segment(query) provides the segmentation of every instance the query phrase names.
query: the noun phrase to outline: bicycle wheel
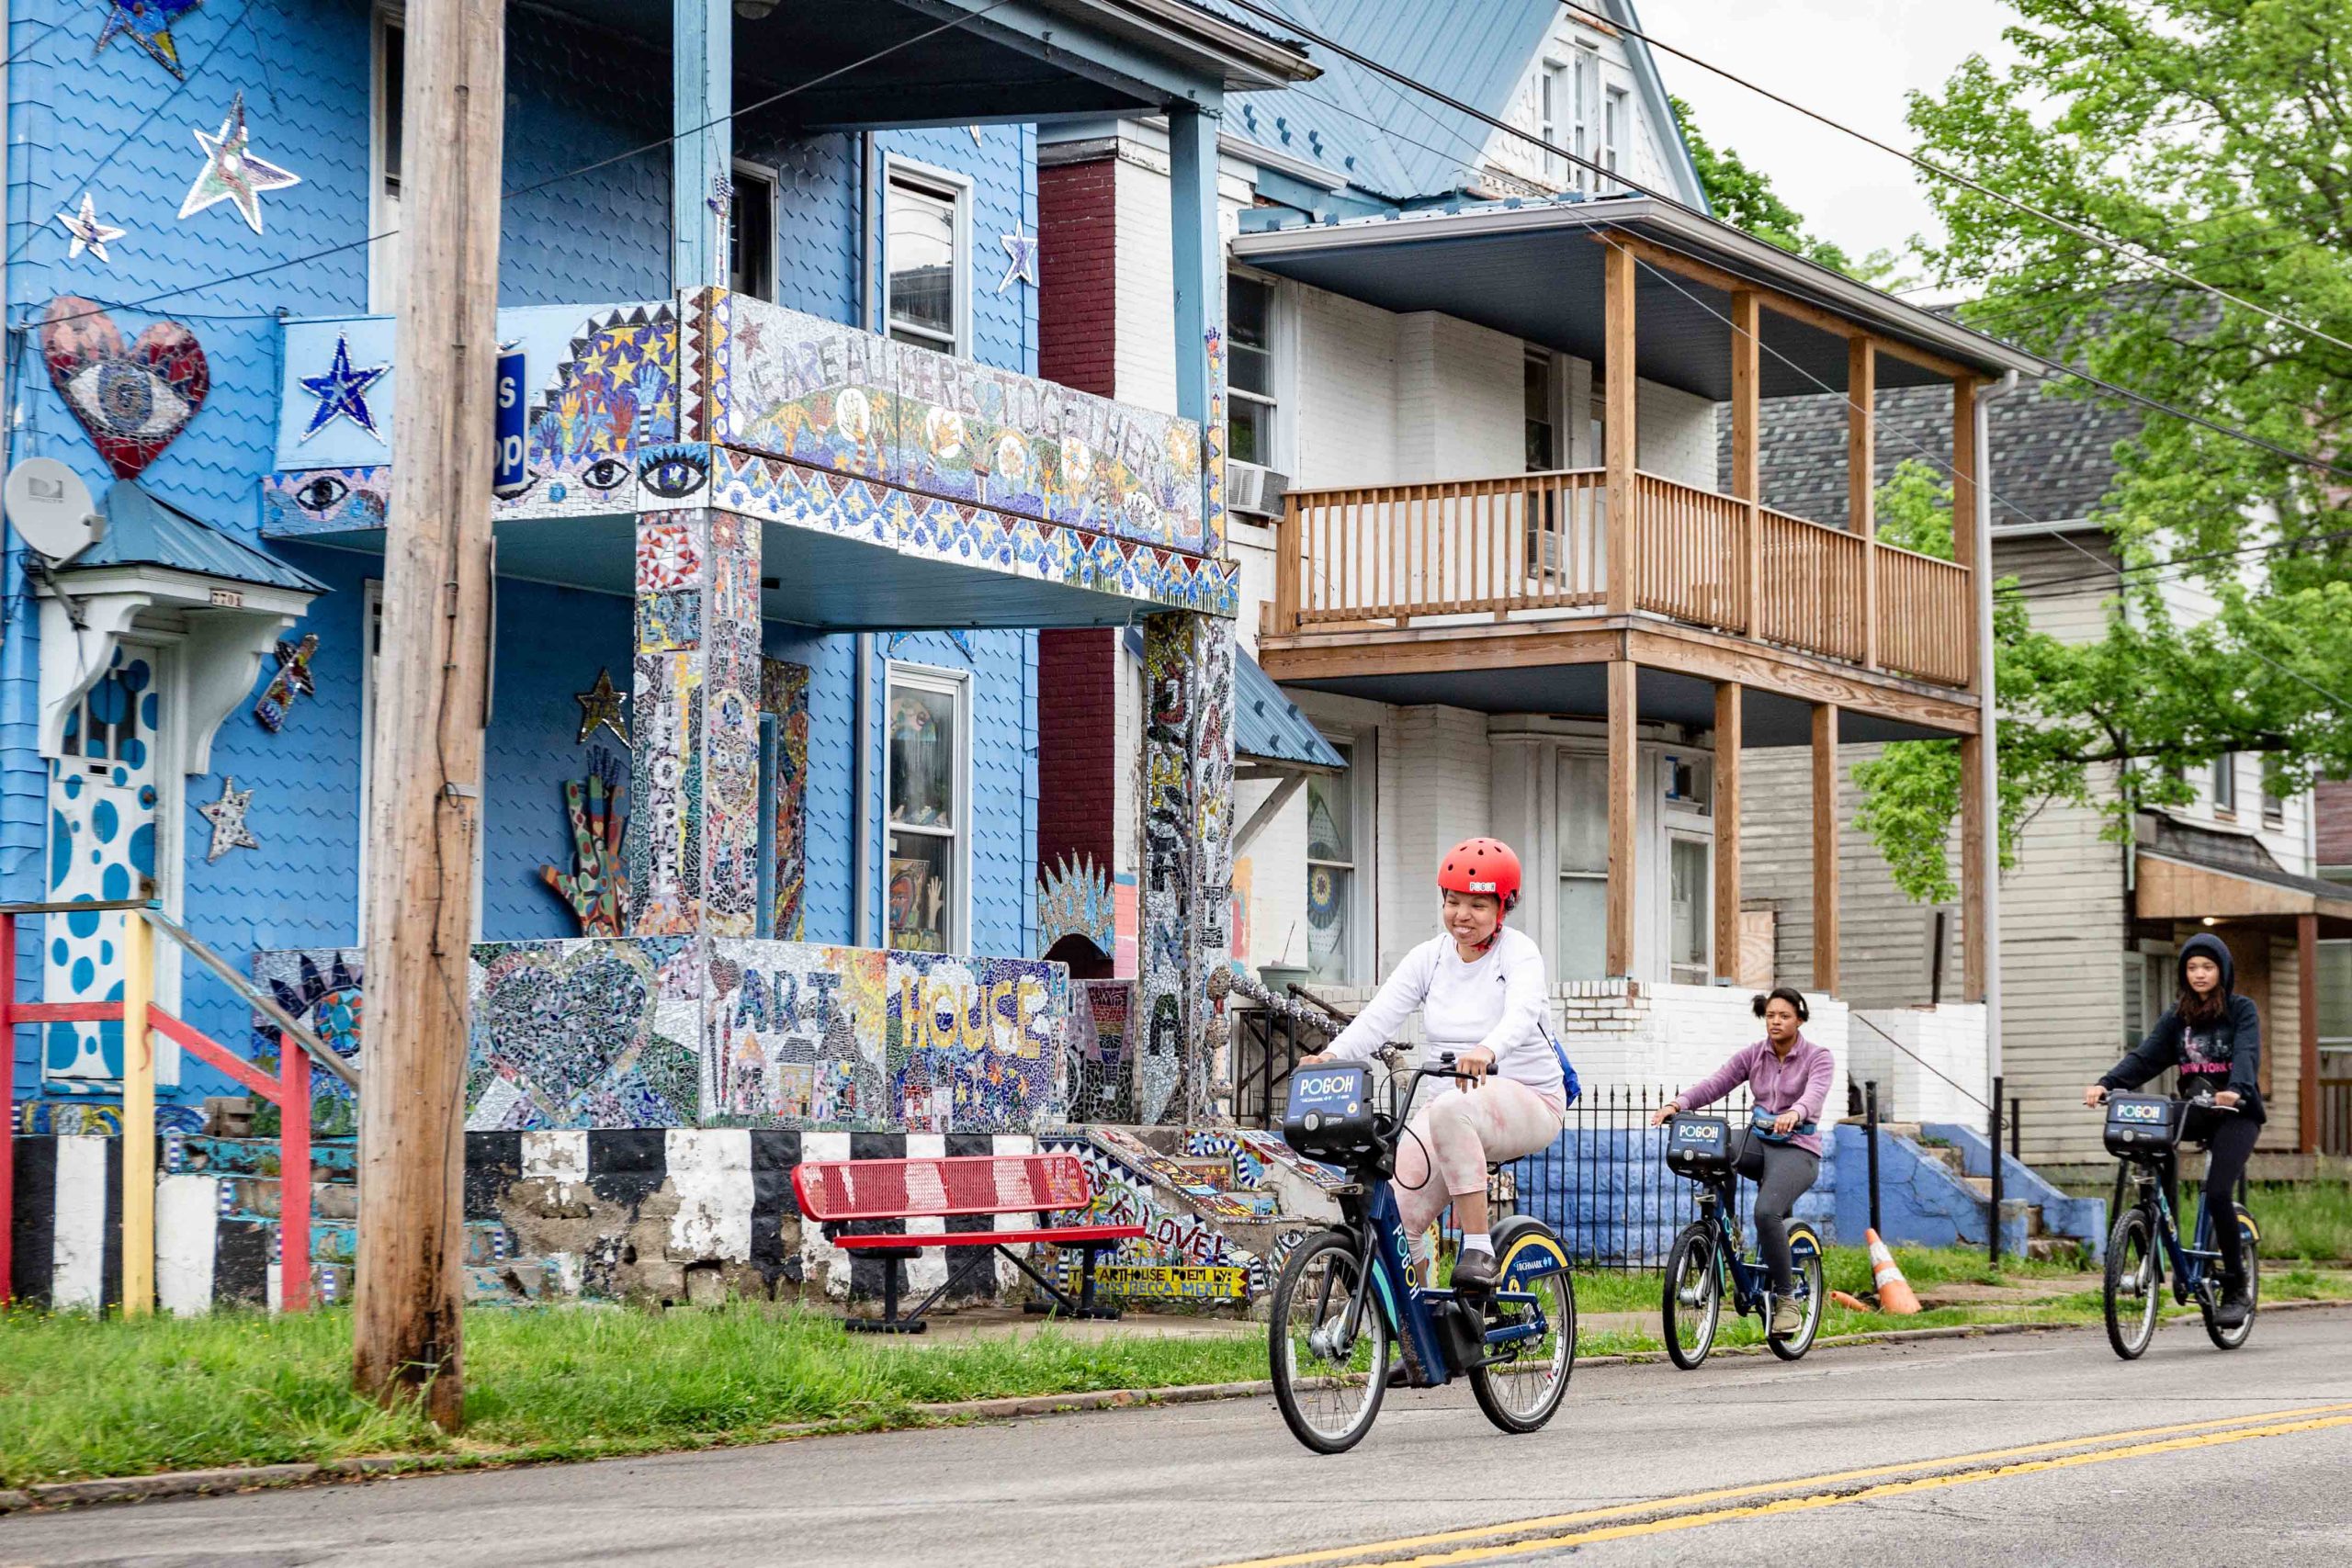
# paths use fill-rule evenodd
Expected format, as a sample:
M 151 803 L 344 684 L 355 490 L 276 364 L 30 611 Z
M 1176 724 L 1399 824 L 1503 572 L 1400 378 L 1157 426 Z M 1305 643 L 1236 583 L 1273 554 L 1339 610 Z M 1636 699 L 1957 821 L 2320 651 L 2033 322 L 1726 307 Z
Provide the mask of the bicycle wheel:
M 2252 1224 L 2242 1213 L 2238 1219 L 2246 1273 L 2247 1317 L 2236 1329 L 2224 1329 L 2217 1324 L 2211 1305 L 2203 1307 L 2204 1324 L 2210 1337 L 2216 1347 L 2225 1350 L 2239 1348 L 2250 1337 L 2258 1303 L 2259 1276 L 2258 1236 Z
M 1715 1336 L 1722 1304 L 1722 1277 L 1714 1232 L 1703 1223 L 1692 1223 L 1679 1234 L 1669 1254 L 1663 1291 L 1664 1339 L 1671 1360 L 1680 1370 L 1696 1370 L 1708 1357 Z
M 1387 1324 L 1365 1278 L 1365 1263 L 1353 1236 L 1335 1230 L 1315 1235 L 1293 1249 L 1273 1295 L 1269 1329 L 1271 1375 L 1279 1409 L 1295 1438 L 1317 1453 L 1336 1454 L 1351 1449 L 1371 1427 L 1385 1389 L 1389 1338 Z M 1340 1337 L 1359 1297 L 1363 1298 L 1357 1332 L 1344 1342 Z
M 2138 1359 L 2151 1344 L 2159 1315 L 2162 1278 L 2157 1245 L 2147 1208 L 2136 1206 L 2124 1212 L 2116 1221 L 2109 1238 L 2105 1274 L 2104 1312 L 2109 1338 L 2117 1356 L 2127 1360 Z
M 1819 1241 L 1807 1226 L 1792 1227 L 1790 1238 L 1792 1269 L 1801 1296 L 1802 1320 L 1798 1331 L 1783 1339 L 1766 1337 L 1773 1355 L 1786 1361 L 1799 1360 L 1811 1348 L 1823 1318 L 1826 1302 L 1826 1288 Z
M 1545 1324 L 1545 1334 L 1502 1348 L 1511 1360 L 1470 1369 L 1468 1376 L 1480 1408 L 1496 1427 L 1510 1433 L 1530 1433 L 1544 1426 L 1558 1409 L 1573 1371 L 1577 1335 L 1575 1293 L 1564 1247 L 1547 1227 L 1532 1219 L 1506 1226 L 1498 1238 L 1500 1261 L 1497 1275 L 1505 1289 L 1532 1294 Z M 1489 1330 L 1522 1320 L 1527 1307 L 1489 1302 L 1485 1320 Z

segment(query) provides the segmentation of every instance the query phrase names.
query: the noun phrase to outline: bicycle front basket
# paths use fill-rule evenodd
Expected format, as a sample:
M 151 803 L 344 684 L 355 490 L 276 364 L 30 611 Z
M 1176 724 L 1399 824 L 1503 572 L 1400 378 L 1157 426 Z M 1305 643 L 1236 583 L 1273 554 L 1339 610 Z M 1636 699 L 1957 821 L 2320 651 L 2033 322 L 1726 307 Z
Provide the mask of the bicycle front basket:
M 1732 1168 L 1730 1125 L 1727 1117 L 1678 1114 L 1669 1121 L 1666 1162 L 1678 1175 L 1702 1179 L 1722 1177 Z
M 1293 1149 L 1311 1158 L 1343 1165 L 1374 1147 L 1374 1105 L 1368 1066 L 1359 1062 L 1338 1062 L 1299 1066 L 1291 1077 L 1283 1129 L 1283 1139 Z
M 2109 1153 L 2124 1157 L 2138 1157 L 2172 1150 L 2179 1142 L 2185 1102 L 2166 1097 L 2112 1093 L 2107 1098 L 2103 1141 Z

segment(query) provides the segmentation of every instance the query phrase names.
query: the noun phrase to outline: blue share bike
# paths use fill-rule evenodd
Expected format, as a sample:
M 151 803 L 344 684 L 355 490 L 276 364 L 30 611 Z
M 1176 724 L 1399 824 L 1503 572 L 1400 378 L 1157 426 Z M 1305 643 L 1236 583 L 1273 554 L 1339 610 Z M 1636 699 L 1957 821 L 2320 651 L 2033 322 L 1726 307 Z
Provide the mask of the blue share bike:
M 1663 1288 L 1663 1334 L 1670 1359 L 1680 1370 L 1695 1370 L 1707 1359 L 1715 1341 L 1723 1302 L 1728 1292 L 1736 1314 L 1758 1314 L 1769 1323 L 1772 1305 L 1769 1271 L 1759 1260 L 1741 1258 L 1738 1247 L 1737 1179 L 1735 1173 L 1730 1121 L 1724 1116 L 1679 1114 L 1670 1120 L 1665 1157 L 1669 1168 L 1699 1184 L 1699 1217 L 1681 1230 L 1669 1251 Z M 1798 1360 L 1810 1348 L 1822 1320 L 1826 1297 L 1821 1241 L 1810 1224 L 1793 1220 L 1787 1227 L 1795 1296 L 1803 1316 L 1797 1332 L 1782 1337 L 1766 1337 L 1773 1353 L 1784 1360 Z
M 2199 1305 L 2208 1335 L 2218 1348 L 2232 1349 L 2244 1344 L 2252 1332 L 2259 1282 L 2258 1228 L 2241 1201 L 2232 1203 L 2240 1230 L 2247 1279 L 2247 1316 L 2234 1329 L 2218 1323 L 2220 1253 L 2212 1241 L 2216 1217 L 2200 1200 L 2191 1244 L 2182 1246 L 2171 1194 L 2178 1145 L 2196 1139 L 2190 1118 L 2214 1119 L 2237 1113 L 2203 1094 L 2188 1100 L 2111 1092 L 2105 1102 L 2104 1143 L 2120 1160 L 2114 1219 L 2105 1259 L 2104 1311 L 2110 1345 L 2120 1359 L 2135 1359 L 2146 1350 L 2157 1326 L 2165 1270 L 2169 1262 L 2177 1301 Z M 2132 1201 L 2125 1207 L 2121 1190 L 2128 1180 L 2133 1190 Z
M 1414 1099 L 1424 1078 L 1459 1078 L 1449 1052 L 1437 1066 L 1407 1074 L 1403 1105 L 1395 1105 L 1396 1077 L 1388 1081 L 1389 1111 L 1378 1109 L 1366 1063 L 1326 1063 L 1300 1068 L 1292 1078 L 1283 1135 L 1303 1156 L 1340 1167 L 1351 1180 L 1339 1193 L 1341 1224 L 1301 1240 L 1290 1253 L 1272 1296 L 1270 1337 L 1271 1377 L 1284 1422 L 1303 1444 L 1321 1453 L 1345 1452 L 1369 1431 L 1389 1382 L 1391 1345 L 1401 1350 L 1406 1382 L 1416 1388 L 1439 1387 L 1465 1373 L 1484 1414 L 1507 1433 L 1534 1432 L 1555 1414 L 1574 1367 L 1577 1312 L 1567 1254 L 1558 1236 L 1538 1219 L 1520 1214 L 1493 1224 L 1498 1274 L 1491 1292 L 1466 1292 L 1416 1283 L 1391 1179 Z

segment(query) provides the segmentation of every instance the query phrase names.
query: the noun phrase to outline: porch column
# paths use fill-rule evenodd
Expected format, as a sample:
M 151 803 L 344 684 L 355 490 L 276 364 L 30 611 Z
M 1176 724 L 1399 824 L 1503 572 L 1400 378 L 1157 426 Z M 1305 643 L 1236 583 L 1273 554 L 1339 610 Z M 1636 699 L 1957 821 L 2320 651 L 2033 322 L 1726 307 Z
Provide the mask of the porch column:
M 1217 109 L 1188 102 L 1171 106 L 1168 110 L 1177 414 L 1200 423 L 1203 434 L 1203 513 L 1209 550 L 1218 549 L 1223 539 L 1224 253 L 1219 222 L 1217 128 L 1222 116 Z
M 1135 1053 L 1137 1120 L 1149 1123 L 1195 1119 L 1210 1111 L 1217 1077 L 1216 1010 L 1207 993 L 1207 976 L 1229 958 L 1233 795 L 1234 626 L 1228 620 L 1169 611 L 1143 620 L 1147 687 L 1137 998 L 1142 1049 Z
M 2299 1109 L 2299 1148 L 2305 1154 L 2317 1154 L 2320 1145 L 2319 1040 L 2319 1007 L 2317 990 L 2317 913 L 2303 913 L 2297 916 L 2297 953 L 2299 1026 L 2298 1105 Z
M 1878 579 L 1874 511 L 1874 425 L 1875 350 L 1868 336 L 1857 335 L 1849 340 L 1848 462 L 1849 466 L 1849 529 L 1863 540 L 1861 598 L 1863 665 L 1868 668 L 1878 667 Z
M 1612 615 L 1629 614 L 1634 607 L 1634 551 L 1636 461 L 1635 256 L 1626 245 L 1612 241 L 1604 248 L 1604 456 L 1606 510 L 1605 528 L 1607 611 Z
M 1639 863 L 1637 793 L 1637 666 L 1626 660 L 1608 663 L 1607 725 L 1609 841 L 1605 912 L 1606 969 L 1611 977 L 1633 977 L 1635 956 L 1636 867 Z
M 1838 813 L 1838 808 L 1839 711 L 1836 705 L 1824 704 L 1813 709 L 1812 761 L 1813 985 L 1816 991 L 1836 994 L 1839 986 Z
M 729 0 L 672 0 L 673 28 L 673 288 L 680 290 L 726 283 L 727 251 L 710 202 L 717 179 L 731 175 L 731 13 Z
M 1714 733 L 1715 750 L 1713 829 L 1714 926 L 1713 975 L 1717 984 L 1738 984 L 1740 974 L 1741 837 L 1740 832 L 1744 687 L 1735 682 L 1716 686 Z
M 1754 290 L 1736 290 L 1732 297 L 1732 399 L 1733 419 L 1731 495 L 1746 502 L 1742 627 L 1751 638 L 1762 636 L 1763 557 L 1760 515 L 1760 299 Z
M 1977 637 L 1972 617 L 1970 688 L 1980 698 L 1980 733 L 1961 740 L 1961 917 L 1963 942 L 1962 1000 L 1973 1003 L 1986 1000 L 1992 931 L 1986 754 L 1991 716 L 1985 666 L 1989 655 Z M 1953 382 L 1952 499 L 1954 560 L 1972 571 L 1972 589 L 1981 589 L 1980 576 L 1989 570 L 1989 561 L 1980 558 L 1974 521 L 1978 501 L 1975 387 L 1962 378 Z
M 637 527 L 636 650 L 631 713 L 631 813 L 627 829 L 631 934 L 753 935 L 757 891 L 761 540 L 757 524 L 727 512 L 696 509 L 641 515 Z

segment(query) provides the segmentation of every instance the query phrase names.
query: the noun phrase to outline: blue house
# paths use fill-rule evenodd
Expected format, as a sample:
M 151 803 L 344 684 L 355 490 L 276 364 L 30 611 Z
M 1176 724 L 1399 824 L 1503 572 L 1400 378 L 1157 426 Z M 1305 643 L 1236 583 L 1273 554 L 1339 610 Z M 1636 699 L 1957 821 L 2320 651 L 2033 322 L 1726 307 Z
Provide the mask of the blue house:
M 1222 941 L 1235 590 L 1221 504 L 1222 281 L 1214 145 L 1226 96 L 1312 75 L 1296 48 L 1183 0 L 875 0 L 855 6 L 562 0 L 509 9 L 499 337 L 520 415 L 501 464 L 468 1124 L 483 1130 L 751 1127 L 1012 1132 L 1063 1117 L 1068 971 L 1043 960 L 1036 847 L 1039 627 L 1139 626 L 1171 699 L 1145 759 L 1170 823 L 1170 872 L 1144 895 L 1154 954 L 1136 999 L 1155 1110 L 1177 1102 L 1212 1018 L 1201 954 Z M 392 322 L 401 290 L 402 29 L 398 7 L 350 0 L 245 6 L 28 0 L 8 15 L 7 460 L 62 458 L 91 487 L 107 525 L 86 551 L 49 558 L 8 531 L 0 671 L 0 896 L 13 905 L 145 897 L 325 1039 L 363 1061 L 368 807 L 376 791 L 426 786 L 371 769 L 369 739 L 397 384 Z M 1037 378 L 1036 124 L 1102 113 L 1164 116 L 1170 128 L 1179 412 L 1152 413 Z M 112 1131 L 125 1067 L 119 1023 L 52 1022 L 14 1031 L 12 1128 L 27 1134 Z M 121 913 L 23 917 L 15 951 L 18 1001 L 95 1002 L 122 995 Z M 158 955 L 157 1002 L 216 1042 L 252 1044 L 250 1004 L 168 942 Z M 159 1125 L 194 1134 L 231 1084 L 158 1037 Z M 319 1131 L 349 1130 L 349 1101 L 327 1090 Z

